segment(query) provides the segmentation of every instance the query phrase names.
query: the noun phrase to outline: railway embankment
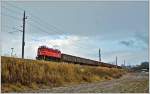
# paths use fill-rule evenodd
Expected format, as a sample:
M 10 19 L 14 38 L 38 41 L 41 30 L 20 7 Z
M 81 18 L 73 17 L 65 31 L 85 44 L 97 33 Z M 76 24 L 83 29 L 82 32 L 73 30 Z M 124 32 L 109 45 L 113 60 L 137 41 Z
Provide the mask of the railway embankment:
M 62 86 L 70 84 L 75 84 L 88 83 L 98 82 L 115 79 L 120 78 L 124 73 L 125 75 L 126 71 L 122 69 L 112 68 L 103 67 L 97 66 L 83 66 L 75 64 L 70 64 L 62 62 L 61 63 L 48 61 L 43 61 L 26 59 L 14 58 L 10 57 L 6 57 L 2 56 L 1 59 L 1 91 L 4 92 L 23 92 L 28 89 L 37 90 L 43 88 L 49 88 Z

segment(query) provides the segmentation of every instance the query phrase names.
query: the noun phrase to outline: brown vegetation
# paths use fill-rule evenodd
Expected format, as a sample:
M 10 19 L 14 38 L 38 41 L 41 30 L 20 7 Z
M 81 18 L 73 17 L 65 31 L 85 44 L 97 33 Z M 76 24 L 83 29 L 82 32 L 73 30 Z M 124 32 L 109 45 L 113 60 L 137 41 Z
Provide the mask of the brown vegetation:
M 5 57 L 1 57 L 1 68 L 2 74 L 1 72 L 2 91 L 3 93 L 3 88 L 5 92 L 6 91 L 4 87 L 10 86 L 10 84 L 12 85 L 21 86 L 19 85 L 27 86 L 31 86 L 31 88 L 36 88 L 36 85 L 41 85 L 41 84 L 53 87 L 54 86 L 59 86 L 70 83 L 92 82 L 93 82 L 105 80 L 110 80 L 114 78 L 118 78 L 124 74 L 125 72 L 124 70 L 120 69 L 113 68 L 99 67 L 83 66 L 72 64 L 51 62 L 35 60 L 24 59 Z

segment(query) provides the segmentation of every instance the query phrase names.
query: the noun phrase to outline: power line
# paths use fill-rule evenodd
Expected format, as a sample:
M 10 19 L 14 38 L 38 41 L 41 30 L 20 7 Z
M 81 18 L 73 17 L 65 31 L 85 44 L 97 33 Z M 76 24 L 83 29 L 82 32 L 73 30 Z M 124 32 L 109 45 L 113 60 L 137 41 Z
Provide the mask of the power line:
M 14 20 L 15 19 L 20 21 L 20 19 L 14 16 L 11 16 L 7 14 L 1 13 L 2 15 L 12 18 Z M 50 33 L 45 31 L 46 30 L 43 30 L 40 28 L 34 25 L 30 24 L 31 25 L 34 27 L 38 28 L 43 31 L 47 33 Z
M 30 13 L 32 16 L 34 16 L 34 18 L 36 18 L 38 21 L 35 20 L 32 20 L 35 21 L 37 23 L 37 22 L 40 23 L 44 21 L 39 18 L 39 17 L 36 16 L 31 13 Z M 17 7 L 9 3 L 9 5 L 10 5 L 16 8 L 16 9 L 25 10 L 19 7 Z M 58 29 L 57 28 L 49 24 L 49 25 L 52 26 L 53 28 Z M 49 23 L 45 23 L 45 26 Z M 58 31 L 54 31 L 58 33 Z M 47 28 L 51 29 L 49 28 L 49 26 Z M 38 22 L 39 20 L 40 22 Z
M 25 13 L 24 11 L 23 24 L 23 31 L 22 44 L 22 58 L 24 58 L 24 52 L 25 40 L 24 42 L 25 34 L 25 22 L 26 16 L 25 18 Z M 5 16 L 6 16 L 19 20 L 17 17 L 15 17 L 8 15 L 5 14 Z M 8 11 L 13 11 L 11 10 L 10 10 Z M 51 42 L 50 44 L 52 45 Z M 47 33 L 48 33 L 48 32 L 47 31 Z
M 20 12 L 16 11 L 6 7 L 7 6 L 3 6 L 1 7 L 3 11 L 4 8 L 4 10 L 8 10 L 10 12 L 14 14 L 22 14 Z
M 34 16 L 34 18 L 36 18 L 41 22 L 42 22 L 44 21 L 39 18 L 40 17 Z M 57 28 L 53 26 L 48 23 L 45 22 L 45 27 L 47 25 L 48 26 L 49 25 L 55 28 L 56 30 Z M 62 33 L 62 34 L 66 32 L 61 31 L 63 32 L 54 31 L 60 34 Z M 80 46 L 78 44 L 78 48 L 84 48 L 86 47 Z M 75 46 L 74 44 L 73 46 Z M 35 20 L 34 19 L 34 21 L 35 21 Z M 36 20 L 36 22 L 37 22 L 37 21 Z M 50 28 L 49 27 L 49 29 L 50 29 Z
M 3 29 L 5 27 L 10 29 L 17 30 L 15 31 L 7 31 L 9 32 L 7 33 L 11 33 L 11 34 L 16 32 L 17 31 L 18 31 L 22 31 L 16 28 L 12 27 L 11 27 L 7 25 L 4 25 L 4 27 L 2 25 L 2 31 Z
M 33 16 L 34 20 L 32 19 L 34 22 L 37 23 L 41 25 L 41 27 L 46 27 L 47 29 L 50 29 L 50 27 L 49 26 L 53 27 L 55 29 L 55 32 L 59 33 L 60 34 L 61 33 L 61 34 L 65 34 L 66 32 L 61 31 L 58 29 L 56 27 L 46 22 L 45 22 L 38 17 L 32 14 L 32 13 L 29 13 L 31 16 Z M 20 8 L 20 7 L 16 7 L 16 6 L 14 6 L 14 5 L 10 4 L 9 5 L 11 5 L 12 7 L 16 8 L 16 9 L 21 10 L 21 11 L 25 9 Z M 44 22 L 45 25 L 44 26 L 41 25 L 41 22 Z M 82 47 L 84 48 L 83 46 L 80 46 L 78 45 L 78 48 L 82 48 Z M 44 30 L 42 30 L 43 32 L 50 33 Z M 37 27 L 37 26 L 34 25 L 34 27 Z M 36 18 L 37 20 L 35 20 Z M 73 46 L 75 46 L 74 44 Z M 39 21 L 41 21 L 39 22 Z M 7 3 L 8 4 L 8 3 Z M 33 26 L 33 25 L 32 25 Z M 47 26 L 47 27 L 46 27 Z M 39 28 L 39 27 L 38 27 Z M 41 29 L 41 28 L 40 28 Z M 59 31 L 59 32 L 58 31 Z M 76 47 L 77 47 L 77 46 Z
M 6 14 L 1 12 L 1 15 L 4 15 L 1 17 L 6 16 L 13 19 L 14 21 L 14 19 L 19 20 L 20 20 L 20 18 L 13 16 Z
M 61 34 L 63 34 L 55 30 L 52 30 L 52 28 L 48 27 L 45 26 L 47 25 L 42 26 L 44 25 L 42 24 L 36 20 L 34 19 L 32 19 L 32 21 L 40 25 L 41 26 L 46 28 L 43 29 L 51 30 L 54 32 Z
M 41 22 L 39 23 L 43 22 L 45 25 L 46 26 L 47 25 L 50 30 L 49 26 L 53 27 L 54 28 L 56 29 L 54 30 L 58 30 L 56 31 L 54 31 L 58 33 L 59 30 L 60 33 L 58 34 L 62 33 L 66 33 L 64 32 L 53 25 L 50 24 L 40 18 L 36 16 L 32 13 L 29 11 L 28 12 L 29 14 L 33 16 L 33 17 L 39 21 Z M 25 9 L 15 6 L 14 5 L 7 2 L 6 4 L 7 4 L 11 6 L 22 11 L 26 10 Z M 36 22 L 37 22 L 37 21 L 36 20 Z
M 16 6 L 12 4 L 8 3 L 6 0 L 4 4 L 5 4 L 5 7 L 6 5 L 9 5 L 19 10 L 18 11 L 20 11 L 20 13 L 25 10 L 24 9 Z M 7 3 L 6 3 L 7 2 Z M 3 3 L 2 4 L 3 4 Z
M 29 24 L 36 28 L 37 30 L 39 29 L 48 34 L 52 34 L 51 33 L 44 30 L 37 26 L 32 24 Z M 12 18 L 13 19 L 19 20 L 17 17 L 11 16 L 10 15 L 5 15 L 6 16 Z M 4 14 L 1 14 L 4 15 Z M 10 28 L 13 29 L 13 28 Z M 38 29 L 37 29 L 38 28 Z
M 29 25 L 31 25 L 37 29 L 38 28 L 44 32 L 51 34 L 51 33 L 44 30 L 40 28 L 42 26 L 39 27 L 35 25 L 31 24 Z M 77 48 L 84 48 L 82 45 L 82 47 L 78 45 L 78 47 L 74 45 L 71 45 Z
M 46 34 L 50 34 L 50 32 L 48 32 L 35 25 L 31 24 L 30 25 L 34 27 L 35 27 L 35 29 L 39 30 L 37 31 L 41 30 L 41 32 L 45 32 Z
M 44 22 L 42 23 L 46 25 L 44 25 L 46 28 L 52 29 L 49 27 L 52 27 L 56 30 L 54 31 L 60 34 L 67 33 L 59 30 L 54 26 L 42 20 L 40 20 L 42 19 L 38 17 L 32 14 L 32 15 L 34 18 L 35 19 L 36 19 L 41 22 Z M 35 21 L 35 20 L 34 19 L 34 21 Z M 37 21 L 36 20 L 36 22 L 37 22 Z M 46 26 L 47 26 L 48 27 L 46 27 Z
M 38 22 L 37 20 L 32 19 L 35 23 L 40 23 L 38 24 L 42 25 L 41 22 L 42 21 Z M 12 5 L 12 4 L 8 4 L 10 5 L 18 9 L 20 8 Z M 13 13 L 14 11 L 7 8 L 6 9 Z M 40 19 L 38 17 L 34 16 L 36 19 L 37 17 L 39 21 Z M 60 34 L 59 32 L 55 31 L 56 32 Z M 47 27 L 50 29 L 52 28 Z M 22 8 L 21 10 L 23 10 Z M 13 18 L 15 18 L 14 16 Z M 30 14 L 31 14 L 31 13 L 30 12 Z M 9 16 L 9 15 L 8 14 L 8 16 Z M 45 26 L 46 26 L 46 25 L 45 24 Z M 44 27 L 44 26 L 43 25 L 43 27 Z
M 33 17 L 34 15 L 34 18 L 39 20 L 40 22 L 44 22 L 46 26 L 47 25 L 50 26 L 56 29 L 56 30 L 61 31 L 59 30 L 58 29 L 58 28 L 53 25 L 50 24 L 45 21 L 44 21 L 40 18 L 36 16 L 32 13 L 29 11 L 27 12 L 32 15 Z M 6 4 L 7 4 L 21 11 L 24 11 L 26 9 L 21 8 L 7 2 Z M 63 32 L 63 31 L 62 30 L 62 32 Z
M 42 31 L 48 34 L 52 34 L 52 32 L 48 32 L 49 30 L 48 29 L 46 30 L 46 28 L 44 28 L 42 29 L 42 26 L 41 25 L 37 25 L 37 24 L 36 25 L 34 23 L 29 23 L 29 24 L 34 27 L 39 31 L 38 29 L 40 29 L 42 33 Z M 33 22 L 33 21 L 30 21 Z M 39 28 L 37 29 L 37 28 Z M 45 30 L 44 30 L 45 29 Z

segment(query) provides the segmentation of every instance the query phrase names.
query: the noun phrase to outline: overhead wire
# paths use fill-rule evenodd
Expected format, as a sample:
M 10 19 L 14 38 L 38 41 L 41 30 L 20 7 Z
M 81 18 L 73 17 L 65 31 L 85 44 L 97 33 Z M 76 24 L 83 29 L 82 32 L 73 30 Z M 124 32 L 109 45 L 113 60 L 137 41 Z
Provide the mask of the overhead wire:
M 43 32 L 46 32 L 47 34 L 50 34 L 50 32 L 48 32 L 41 29 L 40 27 L 36 26 L 37 25 L 29 24 L 36 28 L 36 29 L 39 29 L 42 30 Z M 7 15 L 5 14 L 5 16 L 11 17 L 9 18 L 16 19 L 20 21 L 17 17 L 11 16 L 10 15 Z M 12 34 L 13 32 L 7 32 Z M 4 15 L 4 13 L 1 13 L 2 15 Z M 9 27 L 10 29 L 13 29 L 13 28 Z M 53 46 L 53 44 L 50 43 Z M 19 29 L 18 31 L 20 31 Z M 5 26 L 6 27 L 6 26 Z M 8 26 L 7 27 L 8 27 Z M 17 30 L 17 29 L 16 29 Z
M 11 4 L 6 1 L 5 0 L 5 4 L 3 0 L 2 5 L 3 7 L 3 3 L 5 6 L 8 5 L 15 8 L 20 12 L 23 13 L 21 12 L 25 10 L 20 7 L 14 6 L 16 5 Z M 7 2 L 7 3 L 6 4 L 6 2 Z
M 5 13 L 1 12 L 1 15 L 4 15 L 2 17 L 6 16 L 20 21 L 20 18 L 13 16 L 9 15 Z M 3 19 L 2 18 L 2 20 L 3 20 Z
M 55 32 L 56 32 L 60 34 L 60 33 L 66 33 L 66 32 L 64 32 L 56 27 L 55 26 L 48 23 L 40 18 L 40 17 L 34 15 L 33 13 L 31 13 L 30 11 L 27 12 L 32 16 L 33 16 L 34 19 L 38 20 L 36 22 L 38 22 L 39 23 L 40 22 L 41 23 L 41 22 L 44 23 L 44 27 L 51 29 L 49 27 L 53 27 L 55 29 Z M 11 5 L 13 7 L 21 11 L 24 11 L 25 9 L 22 8 L 21 7 L 18 7 L 14 5 L 7 2 L 6 4 Z M 38 21 L 40 21 L 38 22 Z M 35 20 L 34 20 L 35 21 Z M 47 27 L 46 26 L 47 26 Z M 60 32 L 61 31 L 61 32 Z
M 24 11 L 24 9 L 17 7 L 9 3 L 9 5 L 10 5 L 16 8 L 16 9 L 19 9 L 19 10 Z M 41 23 L 35 20 L 32 19 L 35 23 Z M 14 12 L 14 11 L 7 8 L 7 10 L 9 10 L 10 12 Z M 47 33 L 49 33 L 49 32 L 47 32 L 45 30 L 42 30 L 43 31 Z M 42 24 L 40 24 L 40 27 L 44 27 L 44 26 L 41 26 Z M 33 25 L 32 26 L 37 27 L 37 26 Z M 8 14 L 7 16 L 9 16 Z M 17 12 L 15 11 L 17 13 Z M 40 29 L 41 30 L 41 28 Z M 8 3 L 7 3 L 8 4 Z M 38 28 L 39 28 L 39 27 Z M 44 28 L 45 29 L 45 28 Z
M 54 28 L 56 30 L 52 30 L 60 34 L 63 34 L 67 33 L 59 30 L 57 30 L 59 29 L 54 26 L 42 20 L 40 20 L 42 19 L 36 16 L 31 13 L 28 13 L 33 17 L 32 21 L 36 23 L 37 25 L 37 23 L 40 24 L 41 27 L 46 27 L 46 28 L 43 29 L 46 29 L 47 28 L 48 30 L 49 31 L 50 28 L 51 30 L 50 26 Z M 46 31 L 46 30 L 44 30 L 37 26 L 30 23 L 30 25 L 31 25 L 35 28 L 37 29 L 38 27 L 41 31 L 42 33 L 42 31 L 49 34 L 51 33 Z M 21 8 L 13 5 L 9 3 L 9 5 L 10 5 L 15 8 L 21 11 L 23 11 L 25 10 Z M 78 48 L 85 48 L 83 46 L 79 46 L 79 44 L 78 47 L 77 46 L 77 45 L 71 45 L 73 46 Z M 42 22 L 46 25 L 42 26 L 41 22 Z M 8 3 L 7 2 L 7 4 L 8 4 Z M 39 23 L 39 21 L 40 21 L 40 22 Z M 38 31 L 39 31 L 39 30 L 38 29 Z
M 36 29 L 38 29 L 39 31 L 39 29 L 44 32 L 48 34 L 50 34 L 50 32 L 48 32 L 35 25 L 31 24 L 29 25 L 31 25 Z M 53 47 L 54 45 L 53 44 L 49 42 L 49 45 L 50 43 Z M 10 10 L 8 11 L 12 11 L 12 12 L 14 11 Z M 14 17 L 13 17 L 13 18 L 17 19 Z M 9 16 L 8 14 L 7 16 Z M 16 8 L 17 8 L 17 7 L 16 6 Z M 22 8 L 22 10 L 23 10 L 23 9 Z M 11 17 L 11 16 L 10 15 L 10 17 Z
M 8 10 L 10 12 L 14 14 L 17 13 L 17 14 L 21 14 L 21 13 L 15 10 L 13 10 L 9 8 L 8 8 L 5 6 L 1 6 L 3 12 L 3 10 Z
M 37 23 L 35 24 L 39 24 L 41 27 L 46 27 L 44 29 L 48 29 L 46 30 L 53 32 L 57 32 L 56 34 L 59 34 L 57 33 L 61 34 L 60 33 L 56 31 L 52 29 L 49 27 L 44 26 L 46 25 L 42 26 L 44 25 L 42 24 L 36 20 L 35 19 L 31 19 L 31 21 Z

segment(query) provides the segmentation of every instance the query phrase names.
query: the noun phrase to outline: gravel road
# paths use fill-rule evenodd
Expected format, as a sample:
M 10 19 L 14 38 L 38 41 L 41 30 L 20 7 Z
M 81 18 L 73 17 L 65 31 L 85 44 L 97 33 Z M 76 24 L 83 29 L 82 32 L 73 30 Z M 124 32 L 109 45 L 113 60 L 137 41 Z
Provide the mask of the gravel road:
M 148 80 L 149 78 L 148 73 L 130 73 L 126 75 L 125 75 L 119 79 L 115 79 L 107 81 L 94 83 L 88 83 L 76 85 L 60 87 L 57 87 L 49 89 L 44 89 L 36 90 L 24 91 L 27 92 L 41 92 L 58 93 L 148 93 L 149 91 L 149 80 Z

